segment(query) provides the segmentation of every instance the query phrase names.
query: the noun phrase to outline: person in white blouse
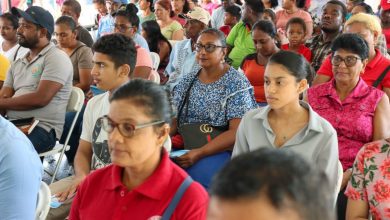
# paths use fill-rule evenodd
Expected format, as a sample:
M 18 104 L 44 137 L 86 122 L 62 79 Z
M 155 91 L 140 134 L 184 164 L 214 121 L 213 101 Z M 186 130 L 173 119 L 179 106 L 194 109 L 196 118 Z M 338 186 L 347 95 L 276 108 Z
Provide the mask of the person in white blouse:
M 271 57 L 265 70 L 264 77 L 264 85 L 265 94 L 268 106 L 249 111 L 244 116 L 237 131 L 235 144 L 232 157 L 262 148 L 274 148 L 282 150 L 291 150 L 303 156 L 308 162 L 324 171 L 329 179 L 332 186 L 337 186 L 338 160 L 338 148 L 337 135 L 331 124 L 312 110 L 312 109 L 306 102 L 300 101 L 300 96 L 307 88 L 313 76 L 312 69 L 304 57 L 295 53 L 288 51 L 279 51 Z
M 11 63 L 17 59 L 24 56 L 28 51 L 28 48 L 23 47 L 18 44 L 18 40 L 16 32 L 19 26 L 19 20 L 16 16 L 11 14 L 12 13 L 5 13 L 0 16 L 0 35 L 1 33 L 0 42 L 0 54 L 4 55 L 10 62 Z

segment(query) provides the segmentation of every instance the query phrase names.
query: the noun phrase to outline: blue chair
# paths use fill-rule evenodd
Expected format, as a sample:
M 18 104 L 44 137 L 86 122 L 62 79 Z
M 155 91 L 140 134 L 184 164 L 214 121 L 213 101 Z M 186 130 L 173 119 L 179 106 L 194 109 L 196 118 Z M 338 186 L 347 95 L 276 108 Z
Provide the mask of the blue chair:
M 200 183 L 207 189 L 208 189 L 211 183 L 213 176 L 223 168 L 225 164 L 231 160 L 231 153 L 230 151 L 227 151 L 213 155 L 208 156 L 201 159 L 190 167 L 186 169 L 187 173 L 192 177 L 192 179 Z

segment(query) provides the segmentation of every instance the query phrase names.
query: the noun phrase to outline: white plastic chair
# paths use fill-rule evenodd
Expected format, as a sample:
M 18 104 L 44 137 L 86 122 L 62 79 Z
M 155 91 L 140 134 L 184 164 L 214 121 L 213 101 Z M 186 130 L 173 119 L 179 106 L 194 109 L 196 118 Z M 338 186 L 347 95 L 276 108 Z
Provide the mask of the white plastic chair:
M 41 184 L 40 189 L 38 193 L 36 210 L 35 215 L 35 220 L 45 220 L 49 211 L 50 208 L 51 194 L 50 188 L 48 186 L 45 182 L 41 181 Z
M 67 112 L 74 112 L 76 113 L 71 125 L 71 126 L 66 137 L 64 144 L 61 144 L 57 142 L 53 149 L 50 150 L 39 154 L 40 157 L 43 157 L 60 153 L 60 156 L 58 160 L 50 183 L 53 183 L 55 179 L 65 151 L 69 150 L 70 146 L 68 144 L 70 138 L 74 128 L 76 122 L 84 103 L 84 99 L 85 99 L 84 93 L 81 89 L 77 87 L 73 87 L 71 93 L 71 95 L 68 102 L 67 108 Z
M 151 59 L 152 59 L 153 68 L 156 72 L 158 68 L 158 67 L 160 63 L 160 59 L 159 54 L 158 54 L 154 52 L 150 52 Z

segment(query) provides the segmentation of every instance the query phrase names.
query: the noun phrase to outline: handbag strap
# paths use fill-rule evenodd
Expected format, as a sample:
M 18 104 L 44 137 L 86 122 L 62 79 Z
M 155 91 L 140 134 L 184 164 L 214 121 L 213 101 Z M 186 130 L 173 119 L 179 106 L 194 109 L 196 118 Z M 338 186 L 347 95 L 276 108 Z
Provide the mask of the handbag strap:
M 188 102 L 190 94 L 190 92 L 194 84 L 194 83 L 198 76 L 200 72 L 200 69 L 192 80 L 189 85 L 189 87 L 186 92 L 184 99 L 179 108 L 177 119 L 177 124 L 179 128 L 180 122 L 180 118 L 182 114 L 182 111 L 185 105 L 187 104 L 187 108 L 186 115 L 187 117 L 188 109 Z
M 193 181 L 191 177 L 189 175 L 181 184 L 167 208 L 164 212 L 162 218 L 162 220 L 169 220 L 181 199 L 184 194 Z
M 19 50 L 20 50 L 21 47 L 20 44 L 16 51 L 14 55 L 13 61 L 15 61 L 18 55 Z
M 373 83 L 373 87 L 375 87 L 375 88 L 382 82 L 384 78 L 387 74 L 390 69 L 390 64 L 382 73 L 377 80 Z

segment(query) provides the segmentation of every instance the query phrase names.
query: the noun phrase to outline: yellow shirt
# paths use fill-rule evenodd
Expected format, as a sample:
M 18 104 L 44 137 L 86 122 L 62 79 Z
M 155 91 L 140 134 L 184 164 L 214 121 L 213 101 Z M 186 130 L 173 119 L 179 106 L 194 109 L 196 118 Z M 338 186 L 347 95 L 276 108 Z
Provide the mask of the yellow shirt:
M 0 54 L 0 81 L 5 81 L 6 75 L 8 70 L 10 66 L 10 64 L 7 58 L 4 56 Z

